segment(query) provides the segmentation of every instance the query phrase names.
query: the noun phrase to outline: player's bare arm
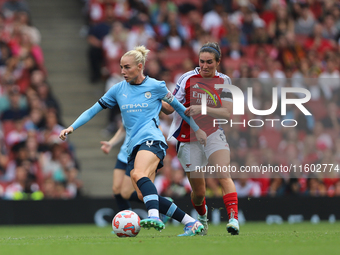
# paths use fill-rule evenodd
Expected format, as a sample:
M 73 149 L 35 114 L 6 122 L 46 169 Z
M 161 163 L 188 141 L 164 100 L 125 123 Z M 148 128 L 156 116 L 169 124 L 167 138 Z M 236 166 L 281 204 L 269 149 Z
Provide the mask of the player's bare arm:
M 169 104 L 166 102 L 162 101 L 162 106 L 161 110 L 164 114 L 169 115 L 173 113 L 174 112 L 174 108 Z
M 124 140 L 126 132 L 124 127 L 122 124 L 120 127 L 113 137 L 108 141 L 101 141 L 100 143 L 102 144 L 101 149 L 105 154 L 108 154 L 112 148 Z

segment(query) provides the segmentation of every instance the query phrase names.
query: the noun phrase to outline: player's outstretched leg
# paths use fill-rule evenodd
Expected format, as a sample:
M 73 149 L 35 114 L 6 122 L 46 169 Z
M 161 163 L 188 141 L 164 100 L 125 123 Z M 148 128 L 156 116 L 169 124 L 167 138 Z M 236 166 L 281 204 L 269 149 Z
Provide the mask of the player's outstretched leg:
M 165 227 L 164 223 L 160 220 L 159 215 L 159 201 L 157 192 L 156 188 L 149 178 L 145 177 L 143 177 L 137 181 L 137 185 L 143 196 L 143 200 L 148 211 L 149 218 L 141 220 L 140 223 L 141 227 L 149 229 L 151 228 L 155 228 L 156 230 L 160 231 L 165 228 Z
M 124 193 L 125 196 L 127 200 L 132 201 L 143 203 L 142 200 L 139 199 L 138 196 L 137 192 L 133 190 L 133 191 L 131 190 L 128 192 Z M 163 214 L 160 214 L 159 217 L 164 224 L 167 224 L 165 223 L 171 218 Z M 172 202 L 173 201 L 172 198 L 168 197 L 166 198 Z M 133 187 L 131 183 L 131 188 L 133 189 Z M 131 182 L 131 180 L 129 177 L 130 184 Z M 132 191 L 132 193 L 130 192 Z
M 184 233 L 177 236 L 194 236 L 199 234 L 203 231 L 204 227 L 198 220 L 196 220 L 177 207 L 177 205 L 167 199 L 163 197 L 159 196 L 159 207 L 160 213 L 161 213 L 178 221 L 185 225 L 184 229 Z
M 162 213 L 160 213 L 160 218 L 163 222 L 165 224 L 168 222 L 171 217 L 168 216 Z M 173 199 L 169 197 L 164 197 L 167 199 L 171 202 L 173 202 Z
M 208 231 L 208 217 L 207 219 L 208 212 L 208 208 L 206 204 L 206 201 L 205 196 L 201 204 L 197 205 L 197 203 L 196 205 L 193 199 L 191 201 L 193 206 L 197 212 L 198 214 L 198 220 L 203 224 L 204 228 L 204 229 L 201 233 L 201 235 L 206 235 Z M 194 196 L 192 193 L 192 197 Z

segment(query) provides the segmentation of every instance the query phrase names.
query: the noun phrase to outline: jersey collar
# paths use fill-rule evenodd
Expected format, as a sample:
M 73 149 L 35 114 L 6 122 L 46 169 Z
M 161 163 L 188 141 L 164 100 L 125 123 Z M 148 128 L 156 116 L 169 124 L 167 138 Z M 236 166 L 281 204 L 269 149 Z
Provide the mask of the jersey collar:
M 144 79 L 141 83 L 137 84 L 133 84 L 129 83 L 130 85 L 134 85 L 138 86 L 141 85 L 146 82 L 146 81 L 149 77 L 147 74 Z

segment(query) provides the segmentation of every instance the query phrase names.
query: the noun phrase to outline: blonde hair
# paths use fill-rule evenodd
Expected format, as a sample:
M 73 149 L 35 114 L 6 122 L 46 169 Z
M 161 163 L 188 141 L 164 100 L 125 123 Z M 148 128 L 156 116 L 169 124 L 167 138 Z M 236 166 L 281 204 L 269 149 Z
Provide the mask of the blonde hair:
M 122 56 L 133 56 L 135 59 L 137 66 L 140 63 L 142 63 L 143 67 L 144 68 L 148 53 L 151 51 L 147 49 L 146 50 L 145 46 L 141 45 L 142 46 L 136 46 L 134 49 L 127 52 Z

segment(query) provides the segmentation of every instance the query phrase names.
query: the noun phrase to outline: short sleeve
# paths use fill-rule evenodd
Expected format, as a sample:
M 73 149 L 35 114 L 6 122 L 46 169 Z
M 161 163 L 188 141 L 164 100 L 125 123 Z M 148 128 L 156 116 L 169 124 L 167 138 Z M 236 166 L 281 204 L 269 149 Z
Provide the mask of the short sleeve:
M 156 86 L 156 90 L 155 92 L 157 96 L 157 98 L 162 99 L 166 96 L 168 92 L 168 88 L 166 87 L 166 83 L 163 81 L 159 81 L 158 84 L 158 86 Z
M 221 93 L 220 96 L 221 100 L 226 101 L 233 102 L 233 99 L 231 91 L 227 88 L 223 88 Z M 231 81 L 230 78 L 226 76 L 227 77 L 223 77 L 224 83 L 225 84 L 231 85 Z
M 190 71 L 184 74 L 178 79 L 175 90 L 173 91 L 173 95 L 175 96 L 177 100 L 183 104 L 185 102 L 186 90 L 186 86 L 189 79 L 196 74 L 195 70 L 191 71 Z

